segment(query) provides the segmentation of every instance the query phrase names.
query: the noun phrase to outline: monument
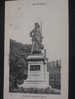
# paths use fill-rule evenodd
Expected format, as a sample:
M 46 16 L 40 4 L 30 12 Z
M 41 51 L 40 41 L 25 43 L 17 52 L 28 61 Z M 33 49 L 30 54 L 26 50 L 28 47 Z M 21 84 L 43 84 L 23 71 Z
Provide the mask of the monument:
M 28 77 L 25 81 L 24 79 L 24 83 L 20 85 L 20 87 L 27 88 L 45 88 L 49 87 L 49 72 L 47 70 L 47 64 L 48 60 L 46 56 L 46 49 L 45 51 L 44 47 L 42 43 L 43 37 L 42 38 L 41 28 L 38 22 L 36 22 L 35 25 L 34 29 L 30 32 L 30 36 L 32 39 L 32 45 L 31 54 L 27 57 L 28 69 Z

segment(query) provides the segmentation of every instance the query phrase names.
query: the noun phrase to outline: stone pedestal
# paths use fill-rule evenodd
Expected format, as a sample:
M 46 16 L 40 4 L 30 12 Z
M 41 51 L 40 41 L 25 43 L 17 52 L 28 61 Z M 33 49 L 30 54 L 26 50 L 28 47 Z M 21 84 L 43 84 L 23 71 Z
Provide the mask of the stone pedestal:
M 49 87 L 49 72 L 47 72 L 47 63 L 43 55 L 33 54 L 35 55 L 31 54 L 33 55 L 29 55 L 27 59 L 28 63 L 28 76 L 27 81 L 26 79 L 22 85 L 20 85 L 20 87 L 27 88 L 44 88 Z

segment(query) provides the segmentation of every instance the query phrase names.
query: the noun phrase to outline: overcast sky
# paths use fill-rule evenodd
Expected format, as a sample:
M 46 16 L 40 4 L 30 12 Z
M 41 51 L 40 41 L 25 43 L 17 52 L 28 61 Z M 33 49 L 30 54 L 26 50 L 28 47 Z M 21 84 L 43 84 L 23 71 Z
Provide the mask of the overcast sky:
M 58 59 L 63 59 L 63 57 L 64 57 L 67 44 L 67 15 L 66 6 L 66 2 L 63 2 L 66 0 L 39 0 L 41 1 L 37 0 L 18 0 L 16 1 L 6 2 L 5 7 L 5 34 L 6 32 L 9 36 L 9 38 L 13 38 L 11 39 L 18 41 L 16 42 L 21 42 L 25 44 L 28 43 L 28 44 L 31 43 L 30 31 L 34 28 L 34 23 L 37 22 L 41 22 L 42 24 L 42 34 L 44 38 L 43 41 L 45 47 L 47 51 L 47 57 L 48 57 L 50 61 Z M 40 4 L 42 5 L 39 5 L 38 3 L 41 2 Z M 38 1 L 40 2 L 37 2 Z

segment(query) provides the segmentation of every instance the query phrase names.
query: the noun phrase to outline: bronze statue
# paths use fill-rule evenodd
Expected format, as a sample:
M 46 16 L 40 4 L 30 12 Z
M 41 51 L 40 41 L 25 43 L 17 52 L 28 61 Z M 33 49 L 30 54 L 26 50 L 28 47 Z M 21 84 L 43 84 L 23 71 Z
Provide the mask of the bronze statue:
M 43 49 L 42 39 L 43 39 L 41 32 L 41 29 L 39 23 L 35 23 L 35 25 L 34 29 L 30 32 L 30 36 L 32 37 L 32 53 L 41 53 L 41 49 Z

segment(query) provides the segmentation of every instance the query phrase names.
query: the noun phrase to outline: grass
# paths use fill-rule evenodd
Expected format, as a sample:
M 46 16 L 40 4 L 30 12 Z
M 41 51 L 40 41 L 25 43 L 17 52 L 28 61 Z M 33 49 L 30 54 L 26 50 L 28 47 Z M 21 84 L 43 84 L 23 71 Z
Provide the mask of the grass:
M 60 94 L 60 90 L 48 87 L 49 88 L 26 88 L 20 87 L 22 88 L 18 88 L 11 91 L 12 92 L 20 93 L 24 93 L 37 94 Z

